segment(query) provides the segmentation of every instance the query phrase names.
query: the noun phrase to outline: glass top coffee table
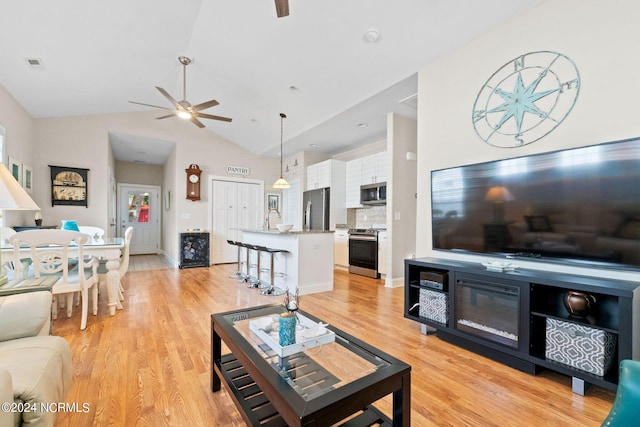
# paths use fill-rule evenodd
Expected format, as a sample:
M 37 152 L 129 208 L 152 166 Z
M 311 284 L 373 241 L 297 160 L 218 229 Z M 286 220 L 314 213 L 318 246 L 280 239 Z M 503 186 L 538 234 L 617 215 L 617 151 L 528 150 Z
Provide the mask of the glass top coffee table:
M 212 392 L 220 391 L 223 380 L 247 424 L 257 426 L 300 426 L 307 425 L 328 426 L 346 419 L 345 426 L 365 426 L 377 423 L 386 426 L 410 426 L 410 366 L 399 360 L 351 336 L 331 325 L 327 326 L 331 341 L 319 343 L 312 339 L 299 342 L 294 353 L 283 356 L 282 347 L 270 345 L 264 334 L 272 318 L 274 329 L 280 314 L 286 312 L 282 304 L 273 304 L 211 315 L 212 351 Z M 391 419 L 374 407 L 372 403 L 393 392 L 393 415 Z M 322 320 L 300 310 L 297 315 L 304 320 L 317 323 Z M 222 355 L 222 342 L 231 350 L 229 354 Z M 258 330 L 257 323 L 264 327 Z

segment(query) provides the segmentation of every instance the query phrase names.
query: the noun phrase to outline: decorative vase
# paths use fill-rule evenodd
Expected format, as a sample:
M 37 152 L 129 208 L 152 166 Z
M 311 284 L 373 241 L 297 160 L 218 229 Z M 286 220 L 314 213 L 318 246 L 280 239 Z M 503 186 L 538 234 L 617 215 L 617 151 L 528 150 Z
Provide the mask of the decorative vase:
M 296 332 L 296 319 L 295 314 L 291 312 L 287 312 L 280 315 L 279 324 L 279 343 L 282 347 L 290 345 L 295 344 L 296 340 L 295 334 Z
M 565 307 L 571 316 L 580 317 L 585 317 L 590 314 L 596 302 L 596 298 L 589 294 L 576 291 L 568 291 L 564 297 L 564 303 Z

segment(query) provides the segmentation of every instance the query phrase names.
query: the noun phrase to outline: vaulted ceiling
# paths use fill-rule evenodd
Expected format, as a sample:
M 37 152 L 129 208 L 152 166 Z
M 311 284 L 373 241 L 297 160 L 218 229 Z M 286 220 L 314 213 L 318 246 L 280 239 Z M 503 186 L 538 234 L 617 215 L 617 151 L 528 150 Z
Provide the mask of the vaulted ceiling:
M 276 156 L 279 152 L 281 111 L 287 115 L 284 130 L 284 155 L 309 149 L 332 154 L 384 138 L 388 111 L 416 117 L 417 70 L 540 3 L 544 0 L 289 0 L 290 16 L 277 18 L 273 0 L 120 0 L 100 1 L 72 0 L 33 0 L 6 2 L 0 8 L 0 83 L 36 118 L 155 110 L 128 101 L 171 107 L 170 103 L 154 86 L 162 87 L 179 102 L 183 93 L 183 69 L 177 58 L 182 55 L 194 60 L 186 69 L 186 100 L 195 105 L 215 98 L 220 104 L 203 112 L 233 118 L 231 123 L 202 119 L 206 127 L 202 132 L 211 131 L 255 153 Z M 40 66 L 29 65 L 33 59 L 40 60 Z M 167 110 L 157 109 L 157 116 L 165 115 Z M 164 120 L 181 120 L 175 116 Z

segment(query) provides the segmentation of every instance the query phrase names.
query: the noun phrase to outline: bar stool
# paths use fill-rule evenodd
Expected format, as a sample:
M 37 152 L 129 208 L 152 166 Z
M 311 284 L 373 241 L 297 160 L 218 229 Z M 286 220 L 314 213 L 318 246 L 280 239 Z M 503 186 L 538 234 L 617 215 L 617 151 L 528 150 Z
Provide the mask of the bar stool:
M 240 280 L 244 277 L 242 273 L 242 266 L 244 263 L 241 259 L 241 252 L 243 247 L 241 243 L 231 240 L 227 240 L 227 244 L 233 245 L 237 247 L 237 261 L 238 269 L 236 273 L 234 275 L 230 276 L 230 278 L 234 278 Z
M 252 250 L 256 251 L 257 256 L 257 260 L 256 264 L 250 265 L 256 267 L 256 275 L 255 279 L 250 279 L 248 288 L 260 288 L 260 289 L 268 287 L 268 285 L 264 283 L 260 280 L 260 274 L 262 270 L 261 265 L 261 257 L 263 252 L 267 252 L 267 248 L 265 246 L 257 245 L 248 245 Z
M 242 263 L 245 267 L 245 273 L 241 275 L 238 279 L 239 282 L 243 283 L 251 281 L 250 270 L 251 265 L 250 262 L 250 253 L 253 245 L 248 244 L 241 242 L 235 242 L 239 247 L 244 248 L 245 252 L 245 259 Z
M 275 255 L 279 253 L 289 253 L 289 251 L 282 249 L 266 248 L 266 250 L 270 255 L 270 277 L 271 281 L 270 286 L 262 291 L 261 292 L 262 295 L 269 295 L 276 296 L 281 295 L 287 292 L 287 290 L 275 287 L 275 276 L 283 277 L 287 274 L 283 272 L 275 272 L 274 261 Z

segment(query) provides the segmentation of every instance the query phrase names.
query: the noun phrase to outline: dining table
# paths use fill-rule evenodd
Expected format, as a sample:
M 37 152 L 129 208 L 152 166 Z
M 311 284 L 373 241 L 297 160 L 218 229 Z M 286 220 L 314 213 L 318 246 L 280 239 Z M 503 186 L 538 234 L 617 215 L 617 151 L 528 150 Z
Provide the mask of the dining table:
M 123 308 L 120 298 L 120 276 L 119 272 L 120 258 L 125 245 L 125 240 L 121 237 L 115 237 L 111 238 L 101 238 L 97 239 L 93 238 L 83 245 L 83 250 L 84 254 L 93 256 L 99 259 L 106 260 L 106 283 L 108 299 L 108 307 L 109 315 L 114 316 L 117 310 Z M 2 254 L 2 258 L 6 260 L 13 257 L 14 253 L 14 246 L 3 243 L 0 250 Z M 30 250 L 27 246 L 20 250 L 20 256 L 26 258 L 30 257 Z M 69 248 L 69 256 L 72 257 L 77 254 L 77 246 L 71 245 Z

